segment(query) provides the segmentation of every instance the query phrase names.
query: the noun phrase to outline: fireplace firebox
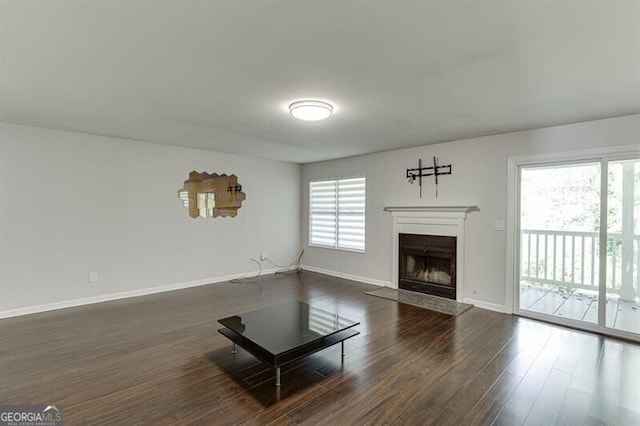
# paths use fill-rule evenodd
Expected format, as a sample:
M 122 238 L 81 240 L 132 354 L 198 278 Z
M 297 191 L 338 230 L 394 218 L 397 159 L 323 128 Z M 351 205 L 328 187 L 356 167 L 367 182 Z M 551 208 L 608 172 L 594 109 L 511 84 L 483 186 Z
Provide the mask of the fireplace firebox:
M 399 238 L 399 288 L 452 299 L 456 300 L 456 237 L 428 235 L 404 234 L 400 233 Z

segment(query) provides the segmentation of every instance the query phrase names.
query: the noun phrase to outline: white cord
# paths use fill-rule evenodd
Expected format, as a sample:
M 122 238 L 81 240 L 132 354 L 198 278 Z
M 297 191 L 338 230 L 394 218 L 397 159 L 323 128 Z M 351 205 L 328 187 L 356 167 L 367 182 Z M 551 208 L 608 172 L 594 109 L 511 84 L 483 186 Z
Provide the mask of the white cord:
M 284 274 L 294 272 L 301 272 L 301 259 L 304 253 L 304 250 L 302 250 L 298 258 L 290 263 L 288 266 L 284 266 L 278 265 L 266 256 L 263 257 L 262 260 L 267 262 L 279 270 L 275 270 L 275 274 Z M 247 258 L 257 264 L 259 269 L 256 275 L 252 276 L 244 277 L 233 279 L 228 282 L 232 283 L 240 283 L 248 281 L 252 281 L 259 277 L 262 273 L 262 263 L 258 261 L 252 257 Z M 295 268 L 291 269 L 292 266 L 295 266 Z
M 276 268 L 282 269 L 280 270 L 276 270 L 275 274 L 280 274 L 288 272 L 294 272 L 292 271 L 301 272 L 301 259 L 304 253 L 303 249 L 297 259 L 293 261 L 287 266 L 282 266 L 275 263 L 272 260 L 265 256 L 264 255 L 263 260 L 267 262 Z M 295 266 L 295 268 L 291 269 L 292 266 Z
M 252 276 L 245 277 L 233 279 L 228 282 L 232 283 L 241 283 L 244 281 L 251 281 L 257 278 L 261 275 L 262 271 L 262 264 L 256 260 L 252 257 L 249 257 L 249 261 L 250 260 L 257 264 L 259 269 L 256 275 Z

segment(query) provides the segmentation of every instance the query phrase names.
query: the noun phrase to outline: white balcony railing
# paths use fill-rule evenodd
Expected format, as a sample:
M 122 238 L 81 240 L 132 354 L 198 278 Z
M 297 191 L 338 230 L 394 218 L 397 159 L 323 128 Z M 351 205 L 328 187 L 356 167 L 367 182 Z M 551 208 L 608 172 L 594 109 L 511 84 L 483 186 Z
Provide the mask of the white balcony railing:
M 521 247 L 520 275 L 521 280 L 598 291 L 600 249 L 599 244 L 599 234 L 595 232 L 581 232 L 525 229 L 521 231 Z M 631 243 L 626 245 L 623 253 L 623 234 L 608 233 L 607 244 L 606 292 L 620 295 L 626 299 L 637 297 L 640 265 L 640 235 L 633 235 Z

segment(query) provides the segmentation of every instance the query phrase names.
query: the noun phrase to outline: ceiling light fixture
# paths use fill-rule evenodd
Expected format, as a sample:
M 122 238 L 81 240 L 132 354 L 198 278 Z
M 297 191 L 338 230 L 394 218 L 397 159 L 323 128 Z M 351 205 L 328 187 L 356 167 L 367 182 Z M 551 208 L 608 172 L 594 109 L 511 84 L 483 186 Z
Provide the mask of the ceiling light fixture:
M 307 121 L 318 121 L 331 117 L 333 110 L 333 106 L 330 104 L 322 101 L 312 100 L 300 100 L 289 105 L 290 114 L 295 118 Z

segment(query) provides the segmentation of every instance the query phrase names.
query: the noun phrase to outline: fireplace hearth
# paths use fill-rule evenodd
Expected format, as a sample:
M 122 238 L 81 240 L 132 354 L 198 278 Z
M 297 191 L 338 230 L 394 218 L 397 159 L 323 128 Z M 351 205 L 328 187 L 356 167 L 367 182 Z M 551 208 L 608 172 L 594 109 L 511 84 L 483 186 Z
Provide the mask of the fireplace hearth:
M 398 283 L 400 288 L 430 294 L 455 300 L 456 296 L 456 237 L 449 236 L 427 235 L 407 234 L 399 233 L 399 278 Z

